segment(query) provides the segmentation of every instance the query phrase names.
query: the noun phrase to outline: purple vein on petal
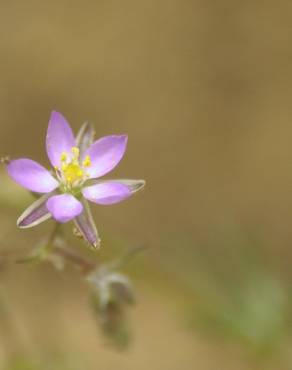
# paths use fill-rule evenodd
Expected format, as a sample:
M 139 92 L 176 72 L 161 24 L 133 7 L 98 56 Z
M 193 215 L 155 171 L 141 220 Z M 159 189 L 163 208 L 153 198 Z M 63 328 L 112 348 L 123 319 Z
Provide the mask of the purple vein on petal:
M 75 217 L 74 221 L 77 228 L 81 233 L 86 241 L 91 245 L 96 248 L 99 248 L 100 244 L 100 240 L 97 229 L 92 216 L 88 203 L 84 198 L 82 202 L 83 206 L 83 211 L 79 216 Z
M 46 204 L 47 199 L 53 194 L 47 194 L 42 196 L 29 206 L 22 214 L 18 219 L 17 222 L 17 226 L 20 228 L 27 228 L 35 226 L 45 221 L 50 218 L 51 218 L 51 215 L 47 209 Z

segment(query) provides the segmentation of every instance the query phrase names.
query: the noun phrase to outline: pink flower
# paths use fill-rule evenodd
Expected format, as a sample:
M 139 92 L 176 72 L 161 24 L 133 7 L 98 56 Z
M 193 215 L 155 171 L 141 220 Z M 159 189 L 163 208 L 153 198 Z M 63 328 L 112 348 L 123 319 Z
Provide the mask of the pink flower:
M 81 128 L 76 139 L 70 126 L 64 117 L 59 112 L 52 112 L 48 127 L 46 139 L 46 147 L 48 156 L 53 168 L 52 173 L 38 163 L 30 159 L 23 158 L 10 161 L 7 167 L 8 173 L 12 179 L 30 191 L 44 194 L 31 205 L 18 219 L 17 224 L 20 228 L 26 228 L 34 226 L 52 217 L 58 222 L 63 223 L 74 220 L 77 227 L 87 241 L 96 248 L 99 244 L 99 237 L 91 215 L 87 200 L 98 204 L 107 205 L 117 203 L 127 198 L 137 191 L 143 188 L 145 184 L 145 180 L 101 180 L 97 179 L 115 168 L 122 158 L 126 150 L 127 140 L 127 135 L 117 135 L 107 136 L 93 142 L 94 134 L 92 126 L 86 123 Z

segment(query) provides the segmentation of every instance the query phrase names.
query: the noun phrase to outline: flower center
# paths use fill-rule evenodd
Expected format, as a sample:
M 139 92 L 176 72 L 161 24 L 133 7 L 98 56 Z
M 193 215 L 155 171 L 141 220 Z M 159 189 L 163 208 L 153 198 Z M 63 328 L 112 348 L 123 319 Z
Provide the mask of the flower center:
M 81 164 L 79 160 L 80 153 L 79 152 L 79 148 L 73 146 L 71 150 L 72 154 L 71 155 L 66 152 L 62 152 L 60 159 L 61 164 L 61 168 L 56 167 L 56 172 L 59 179 L 63 184 L 65 188 L 64 190 L 70 190 L 74 187 L 80 186 L 88 177 L 86 170 L 86 168 L 91 166 L 91 161 L 89 156 L 86 156 Z
M 72 184 L 77 181 L 83 178 L 84 172 L 81 168 L 79 164 L 74 163 L 70 163 L 62 166 L 62 169 L 64 177 L 67 183 L 71 185 Z

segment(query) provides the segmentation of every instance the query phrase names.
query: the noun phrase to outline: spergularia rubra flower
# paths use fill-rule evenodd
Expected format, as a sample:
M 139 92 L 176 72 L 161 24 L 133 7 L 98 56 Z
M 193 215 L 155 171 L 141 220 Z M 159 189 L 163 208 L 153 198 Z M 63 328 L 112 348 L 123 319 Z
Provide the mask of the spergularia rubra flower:
M 127 135 L 114 135 L 104 137 L 94 142 L 94 132 L 92 126 L 86 123 L 82 126 L 76 138 L 75 137 L 70 126 L 64 117 L 59 112 L 52 112 L 48 127 L 46 139 L 46 148 L 49 159 L 53 167 L 51 172 L 35 161 L 26 158 L 11 160 L 7 166 L 8 173 L 12 179 L 30 191 L 43 194 L 40 198 L 33 203 L 18 219 L 17 224 L 20 228 L 26 228 L 34 226 L 52 217 L 58 222 L 63 223 L 74 220 L 75 224 L 85 239 L 96 248 L 99 244 L 99 237 L 88 204 L 87 200 L 102 205 L 108 205 L 117 203 L 129 197 L 138 190 L 142 189 L 145 184 L 145 180 L 104 180 L 98 179 L 115 168 L 122 158 L 126 150 L 127 140 Z

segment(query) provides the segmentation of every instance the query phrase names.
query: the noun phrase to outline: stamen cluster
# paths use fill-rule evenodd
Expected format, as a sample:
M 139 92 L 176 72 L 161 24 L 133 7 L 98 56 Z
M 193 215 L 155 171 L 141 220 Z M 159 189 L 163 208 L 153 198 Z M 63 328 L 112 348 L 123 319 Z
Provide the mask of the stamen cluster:
M 83 184 L 89 177 L 89 173 L 86 172 L 86 168 L 91 167 L 91 160 L 89 155 L 86 156 L 80 164 L 80 151 L 78 147 L 71 147 L 71 153 L 63 152 L 60 157 L 61 167 L 55 166 L 56 175 L 61 185 L 61 189 L 65 192 L 73 192 L 71 191 L 77 188 L 80 188 Z

